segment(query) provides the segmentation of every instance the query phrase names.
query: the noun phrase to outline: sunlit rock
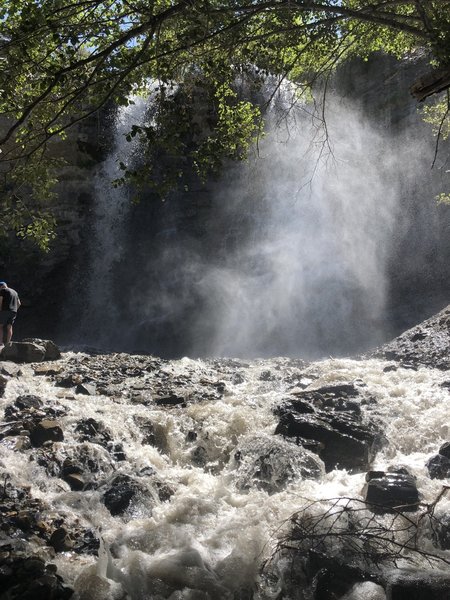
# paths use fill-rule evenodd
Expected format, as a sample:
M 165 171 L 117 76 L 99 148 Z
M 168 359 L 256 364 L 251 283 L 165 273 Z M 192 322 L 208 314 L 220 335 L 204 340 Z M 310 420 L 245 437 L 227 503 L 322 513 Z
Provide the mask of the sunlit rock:
M 368 468 L 382 442 L 382 437 L 379 430 L 373 422 L 361 419 L 360 402 L 371 403 L 371 398 L 359 397 L 360 391 L 352 384 L 329 386 L 315 390 L 295 392 L 295 396 L 276 408 L 276 413 L 280 418 L 275 433 L 295 439 L 298 444 L 317 452 L 325 464 L 327 471 L 339 468 L 362 470 Z
M 450 369 L 450 304 L 440 312 L 427 320 L 403 333 L 392 341 L 375 350 L 370 356 L 394 360 L 407 365 L 419 366 L 423 365 L 445 370 Z
M 366 476 L 367 483 L 364 490 L 364 495 L 366 503 L 376 512 L 389 512 L 395 509 L 402 511 L 413 511 L 417 510 L 419 502 L 419 494 L 414 477 L 403 470 L 398 470 L 391 472 L 375 471 L 369 472 Z
M 50 360 L 48 361 L 56 360 L 61 358 L 61 352 L 57 345 L 53 341 L 44 339 L 34 338 L 25 338 L 22 342 L 28 343 L 32 343 L 40 346 L 44 346 L 45 352 L 44 360 Z
M 45 358 L 46 351 L 44 345 L 30 342 L 11 342 L 9 345 L 5 346 L 1 352 L 1 356 L 2 360 L 10 360 L 14 362 L 23 363 L 42 362 Z
M 324 474 L 324 467 L 321 460 L 310 452 L 292 442 L 271 436 L 259 436 L 245 439 L 239 446 L 234 458 L 236 464 L 238 488 L 244 490 L 261 489 L 273 494 L 286 488 L 288 484 L 301 479 L 315 479 Z
M 133 500 L 139 492 L 144 493 L 144 489 L 137 481 L 125 474 L 118 474 L 111 482 L 108 488 L 103 495 L 103 500 L 106 507 L 113 516 L 121 515 L 129 508 Z

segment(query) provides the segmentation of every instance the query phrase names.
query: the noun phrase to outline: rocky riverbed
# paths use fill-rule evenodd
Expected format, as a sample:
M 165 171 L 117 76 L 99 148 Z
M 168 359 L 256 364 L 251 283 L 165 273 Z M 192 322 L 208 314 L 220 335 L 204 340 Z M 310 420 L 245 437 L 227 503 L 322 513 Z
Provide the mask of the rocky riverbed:
M 449 599 L 450 581 L 446 574 L 450 560 L 450 458 L 449 401 L 450 312 L 449 308 L 366 357 L 355 359 L 329 359 L 312 363 L 286 358 L 247 361 L 232 359 L 166 361 L 152 356 L 69 351 L 61 353 L 52 343 L 34 339 L 15 344 L 0 355 L 0 496 L 0 600 L 44 599 L 115 600 L 199 600 L 232 599 L 236 600 Z

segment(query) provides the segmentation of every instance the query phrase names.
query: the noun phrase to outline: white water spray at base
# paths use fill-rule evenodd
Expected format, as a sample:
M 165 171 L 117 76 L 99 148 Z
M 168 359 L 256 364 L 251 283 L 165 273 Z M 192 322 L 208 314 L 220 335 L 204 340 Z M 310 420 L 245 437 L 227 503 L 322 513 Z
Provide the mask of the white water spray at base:
M 313 387 L 357 381 L 378 401 L 374 412 L 384 425 L 388 443 L 375 459 L 374 469 L 383 469 L 392 464 L 403 464 L 416 476 L 423 502 L 430 503 L 441 490 L 442 482 L 428 477 L 424 463 L 448 437 L 448 390 L 440 385 L 447 379 L 445 372 L 429 369 L 384 371 L 388 363 L 381 361 L 331 360 L 300 368 L 285 358 L 236 364 L 232 368 L 208 362 L 184 359 L 163 364 L 159 377 L 169 376 L 185 382 L 193 395 L 202 393 L 201 381 L 223 379 L 227 392 L 218 400 L 200 400 L 181 408 L 165 408 L 133 402 L 133 389 L 151 390 L 150 375 L 137 379 L 131 375 L 127 382 L 128 392 L 115 397 L 100 395 L 89 397 L 56 388 L 50 381 L 32 376 L 30 367 L 24 367 L 22 376 L 9 382 L 1 405 L 6 406 L 21 394 L 35 394 L 67 409 L 68 415 L 62 418 L 66 446 L 56 444 L 61 452 L 78 448 L 79 442 L 73 432 L 79 419 L 100 419 L 123 445 L 128 459 L 119 468 L 119 473 L 137 473 L 150 466 L 175 491 L 169 501 L 149 501 L 143 498 L 121 516 L 112 516 L 103 504 L 101 490 L 71 491 L 61 479 L 47 476 L 43 467 L 29 459 L 29 452 L 12 452 L 4 439 L 0 444 L 1 470 L 10 474 L 16 485 L 30 485 L 33 496 L 49 501 L 53 509 L 101 530 L 105 545 L 99 552 L 99 560 L 65 551 L 54 559 L 66 581 L 75 585 L 78 600 L 120 600 L 126 595 L 131 600 L 228 600 L 245 591 L 255 600 L 274 600 L 279 594 L 289 570 L 280 569 L 278 581 L 267 581 L 260 576 L 261 565 L 273 552 L 277 542 L 289 526 L 289 517 L 309 500 L 348 496 L 360 498 L 365 475 L 334 470 L 315 479 L 307 477 L 297 459 L 278 454 L 276 460 L 300 467 L 292 469 L 283 484 L 273 480 L 275 492 L 269 493 L 256 485 L 245 485 L 232 457 L 241 448 L 257 448 L 266 439 L 272 438 L 277 420 L 271 410 L 287 396 L 294 380 Z M 143 443 L 135 421 L 148 418 L 168 441 L 163 451 Z M 379 588 L 359 583 L 345 598 L 349 600 L 385 599 Z M 190 431 L 196 430 L 209 460 L 204 466 L 198 465 L 188 440 Z M 94 444 L 84 443 L 108 476 L 108 454 Z M 441 509 L 450 510 L 450 501 L 444 500 Z M 274 376 L 271 380 L 263 379 L 268 369 Z M 281 463 L 277 462 L 276 475 L 280 473 Z

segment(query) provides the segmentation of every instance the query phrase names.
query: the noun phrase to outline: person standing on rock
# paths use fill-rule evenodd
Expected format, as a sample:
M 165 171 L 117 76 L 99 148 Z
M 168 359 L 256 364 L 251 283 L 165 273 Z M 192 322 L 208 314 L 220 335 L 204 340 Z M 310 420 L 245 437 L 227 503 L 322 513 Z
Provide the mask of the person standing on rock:
M 8 287 L 6 282 L 0 280 L 0 348 L 5 344 L 9 344 L 11 341 L 13 333 L 13 324 L 16 318 L 18 310 L 21 304 L 18 294 L 16 291 Z

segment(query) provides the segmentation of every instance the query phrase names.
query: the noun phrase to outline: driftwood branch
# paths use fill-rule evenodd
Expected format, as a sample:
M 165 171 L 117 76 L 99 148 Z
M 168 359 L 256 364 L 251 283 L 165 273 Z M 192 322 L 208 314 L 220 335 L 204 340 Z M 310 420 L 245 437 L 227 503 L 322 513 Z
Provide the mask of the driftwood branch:
M 450 66 L 448 67 L 439 69 L 420 77 L 413 85 L 410 89 L 411 94 L 417 101 L 422 102 L 431 95 L 442 92 L 450 88 Z

